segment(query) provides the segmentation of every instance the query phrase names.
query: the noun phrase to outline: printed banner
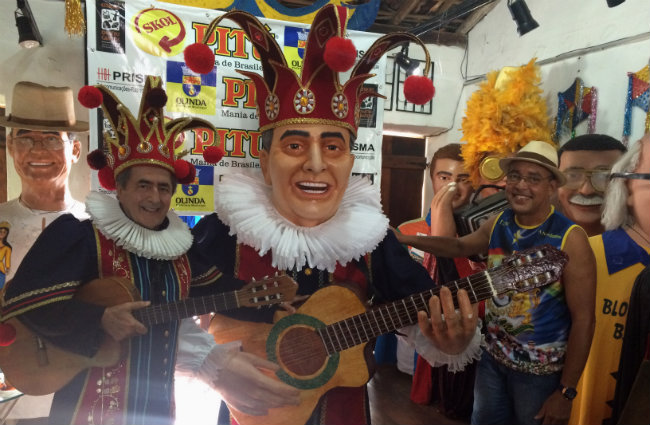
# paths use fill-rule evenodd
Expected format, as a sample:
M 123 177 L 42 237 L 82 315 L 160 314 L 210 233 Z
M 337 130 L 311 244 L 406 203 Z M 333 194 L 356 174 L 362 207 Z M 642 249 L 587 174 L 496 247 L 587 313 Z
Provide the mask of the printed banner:
M 207 75 L 194 74 L 184 63 L 183 50 L 188 45 L 202 40 L 209 23 L 224 12 L 184 6 L 158 1 L 128 0 L 95 0 L 86 2 L 88 28 L 96 28 L 88 31 L 87 56 L 87 84 L 101 84 L 112 90 L 124 104 L 135 113 L 138 109 L 146 74 L 162 76 L 168 96 L 165 113 L 171 119 L 192 115 L 207 120 L 216 127 L 216 132 L 207 129 L 196 129 L 186 132 L 183 149 L 190 153 L 184 158 L 201 170 L 194 183 L 178 189 L 172 207 L 185 215 L 210 213 L 214 208 L 213 184 L 221 174 L 241 172 L 259 172 L 258 161 L 261 145 L 255 98 L 255 88 L 251 81 L 237 71 L 244 70 L 262 73 L 262 67 L 245 33 L 234 23 L 224 19 L 210 36 L 209 42 L 215 53 L 215 68 Z M 381 138 L 383 122 L 383 98 L 366 98 L 361 108 L 361 124 L 353 150 L 356 158 L 353 173 L 366 175 L 378 185 L 381 168 Z M 301 67 L 309 26 L 302 24 L 260 19 L 275 36 L 292 68 L 298 71 Z M 91 128 L 91 150 L 97 148 L 104 132 L 113 131 L 99 109 L 90 114 Z M 349 35 L 361 56 L 380 35 L 351 31 Z M 381 58 L 371 72 L 377 76 L 367 81 L 367 86 L 384 93 L 385 58 Z M 226 154 L 222 161 L 214 167 L 204 162 L 202 155 L 205 148 L 213 145 L 222 147 Z M 95 174 L 92 181 L 93 189 L 99 189 Z M 347 76 L 343 75 L 341 81 L 346 81 Z

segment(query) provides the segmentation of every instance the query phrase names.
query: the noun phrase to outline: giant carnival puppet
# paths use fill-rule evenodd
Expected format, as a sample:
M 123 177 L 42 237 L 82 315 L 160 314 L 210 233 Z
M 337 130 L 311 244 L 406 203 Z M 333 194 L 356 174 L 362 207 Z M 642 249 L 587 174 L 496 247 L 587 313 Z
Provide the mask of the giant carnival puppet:
M 6 289 L 2 311 L 2 333 L 4 346 L 0 351 L 3 370 L 15 386 L 27 393 L 38 395 L 55 392 L 49 423 L 66 424 L 108 423 L 125 425 L 144 424 L 172 424 L 174 420 L 174 373 L 177 360 L 201 366 L 208 357 L 220 357 L 219 348 L 207 332 L 182 350 L 179 338 L 180 317 L 170 313 L 167 320 L 161 319 L 164 308 L 157 306 L 158 320 L 150 320 L 153 309 L 143 310 L 140 319 L 149 324 L 148 329 L 133 317 L 131 311 L 148 305 L 174 303 L 186 298 L 190 289 L 190 264 L 186 254 L 193 240 L 190 230 L 168 207 L 177 184 L 194 180 L 194 166 L 177 156 L 176 140 L 183 131 L 196 127 L 211 128 L 209 121 L 187 117 L 168 121 L 163 114 L 166 97 L 160 78 L 148 76 L 145 83 L 138 115 L 133 115 L 111 91 L 102 86 L 83 88 L 79 96 L 85 106 L 101 107 L 113 130 L 104 134 L 104 148 L 92 152 L 87 159 L 92 168 L 99 169 L 100 183 L 107 189 L 116 191 L 116 198 L 105 193 L 90 192 L 85 204 L 91 219 L 81 221 L 70 214 L 63 215 L 47 227 L 28 253 Z M 212 149 L 205 159 L 211 162 L 218 160 L 219 154 Z M 139 293 L 143 301 L 132 301 L 130 293 Z M 116 341 L 124 340 L 122 356 Z M 199 334 L 189 324 L 188 332 Z
M 288 65 L 272 34 L 254 16 L 238 11 L 229 12 L 213 21 L 205 34 L 209 35 L 224 18 L 242 27 L 261 56 L 263 74 L 239 71 L 255 83 L 263 147 L 260 156 L 262 175 L 225 175 L 216 187 L 217 213 L 205 217 L 194 227 L 195 244 L 192 253 L 203 258 L 202 287 L 230 289 L 220 277 L 231 274 L 243 281 L 286 272 L 299 283 L 298 295 L 310 297 L 292 314 L 282 318 L 270 311 L 240 309 L 238 315 L 216 317 L 210 326 L 218 340 L 242 339 L 243 349 L 270 358 L 281 365 L 276 377 L 301 389 L 301 405 L 269 410 L 267 417 L 251 417 L 234 409 L 220 418 L 221 423 L 260 424 L 301 424 L 358 425 L 370 423 L 368 398 L 365 386 L 371 375 L 364 356 L 372 347 L 365 343 L 376 335 L 416 322 L 419 313 L 421 334 L 410 328 L 420 352 L 433 363 L 452 363 L 458 369 L 478 354 L 480 337 L 473 308 L 465 291 L 459 291 L 460 311 L 455 311 L 449 290 L 430 298 L 431 323 L 424 312 L 429 297 L 409 297 L 408 309 L 391 318 L 388 308 L 370 316 L 362 315 L 367 300 L 379 303 L 397 300 L 432 288 L 434 284 L 424 269 L 414 262 L 388 229 L 388 219 L 382 214 L 378 190 L 362 177 L 350 177 L 354 159 L 350 149 L 359 125 L 359 104 L 368 93 L 361 87 L 375 63 L 387 50 L 406 42 L 417 42 L 429 56 L 419 39 L 407 33 L 389 34 L 378 39 L 359 60 L 346 83 L 339 82 L 339 73 L 352 67 L 357 54 L 350 40 L 345 39 L 347 9 L 328 5 L 319 11 L 309 32 L 301 75 L 297 75 Z M 187 48 L 184 59 L 194 71 L 209 72 L 214 66 L 214 53 L 204 44 L 198 43 Z M 434 87 L 425 76 L 406 81 L 411 101 L 423 103 L 431 99 Z M 446 325 L 442 325 L 441 308 L 445 313 Z

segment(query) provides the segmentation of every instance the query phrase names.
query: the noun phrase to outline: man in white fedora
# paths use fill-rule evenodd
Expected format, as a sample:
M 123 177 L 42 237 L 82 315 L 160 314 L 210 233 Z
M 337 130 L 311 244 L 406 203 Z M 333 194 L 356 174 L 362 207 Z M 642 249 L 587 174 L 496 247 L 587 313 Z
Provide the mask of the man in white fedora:
M 0 125 L 10 129 L 7 139 L 7 149 L 21 182 L 21 192 L 19 197 L 0 205 L 0 221 L 11 224 L 11 232 L 7 242 L 11 243 L 11 266 L 6 273 L 6 281 L 10 280 L 27 252 L 44 228 L 61 215 L 71 213 L 80 219 L 87 218 L 84 204 L 72 198 L 68 182 L 71 166 L 79 160 L 82 145 L 75 134 L 87 131 L 89 127 L 87 122 L 77 120 L 75 116 L 73 90 L 68 87 L 49 87 L 31 82 L 21 81 L 14 86 L 10 114 L 0 118 Z M 48 417 L 51 403 L 51 396 L 36 397 L 22 396 L 9 414 L 8 419 Z
M 504 424 L 566 423 L 569 417 L 576 387 L 588 356 L 594 329 L 596 269 L 594 256 L 584 230 L 555 210 L 551 200 L 559 187 L 567 181 L 557 167 L 559 158 L 553 144 L 532 140 L 511 157 L 499 160 L 499 164 L 506 176 L 506 196 L 511 207 L 483 223 L 476 232 L 460 238 L 431 237 L 398 235 L 399 241 L 439 256 L 455 258 L 488 253 L 488 268 L 499 265 L 503 257 L 517 251 L 545 244 L 549 244 L 567 253 L 569 257 L 560 281 L 530 292 L 512 293 L 486 301 L 485 326 L 486 345 L 477 369 L 472 424 Z

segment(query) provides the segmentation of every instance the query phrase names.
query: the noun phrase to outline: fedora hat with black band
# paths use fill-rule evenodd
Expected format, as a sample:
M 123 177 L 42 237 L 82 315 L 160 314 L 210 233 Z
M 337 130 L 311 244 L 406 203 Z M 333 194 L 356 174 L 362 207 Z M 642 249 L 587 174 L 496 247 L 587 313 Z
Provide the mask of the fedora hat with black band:
M 520 149 L 514 156 L 500 159 L 498 164 L 502 170 L 507 173 L 511 163 L 518 161 L 530 162 L 541 166 L 549 170 L 558 182 L 559 187 L 566 183 L 566 179 L 564 175 L 558 168 L 558 159 L 557 150 L 554 145 L 543 141 L 531 141 Z
M 44 86 L 31 82 L 21 81 L 14 86 L 12 98 L 11 112 L 8 116 L 0 117 L 0 126 L 41 131 L 64 131 L 79 132 L 88 131 L 89 127 L 88 122 L 76 120 L 74 105 L 74 96 L 71 87 L 62 87 Z

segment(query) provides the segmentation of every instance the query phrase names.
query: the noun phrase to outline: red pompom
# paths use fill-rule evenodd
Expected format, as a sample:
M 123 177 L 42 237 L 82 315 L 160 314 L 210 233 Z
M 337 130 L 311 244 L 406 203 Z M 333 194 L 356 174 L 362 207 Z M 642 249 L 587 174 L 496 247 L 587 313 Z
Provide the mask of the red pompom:
M 184 49 L 184 58 L 185 62 L 192 71 L 202 74 L 207 74 L 213 70 L 215 61 L 215 56 L 211 49 L 206 45 L 202 43 L 193 43 Z
M 5 347 L 11 345 L 16 339 L 16 330 L 13 325 L 6 323 L 0 323 L 0 346 Z
M 216 164 L 222 159 L 225 154 L 224 150 L 220 147 L 216 146 L 209 146 L 204 149 L 203 156 L 205 161 L 211 164 Z
M 350 69 L 354 64 L 357 56 L 357 52 L 353 42 L 349 39 L 337 36 L 329 39 L 326 45 L 323 57 L 329 68 L 337 72 L 344 72 Z
M 106 166 L 107 162 L 106 157 L 102 149 L 97 149 L 90 152 L 87 156 L 87 162 L 90 168 L 94 170 L 100 170 Z
M 177 178 L 179 183 L 185 185 L 193 183 L 196 176 L 196 168 L 192 164 L 185 160 L 179 159 L 174 162 L 174 166 L 175 174 Z
M 422 105 L 430 101 L 433 97 L 435 93 L 435 89 L 432 82 L 428 77 L 415 75 L 411 75 L 405 80 L 403 89 L 406 100 L 411 103 L 419 105 Z
M 79 90 L 77 98 L 81 105 L 87 108 L 91 109 L 99 107 L 103 101 L 103 94 L 97 87 L 91 86 L 86 85 Z
M 146 103 L 153 107 L 160 108 L 165 106 L 168 98 L 165 91 L 161 87 L 157 87 L 152 89 L 147 93 L 146 98 Z
M 103 188 L 110 191 L 114 191 L 116 188 L 116 184 L 114 176 L 113 171 L 110 167 L 106 166 L 99 170 L 98 174 L 98 178 L 99 182 Z

